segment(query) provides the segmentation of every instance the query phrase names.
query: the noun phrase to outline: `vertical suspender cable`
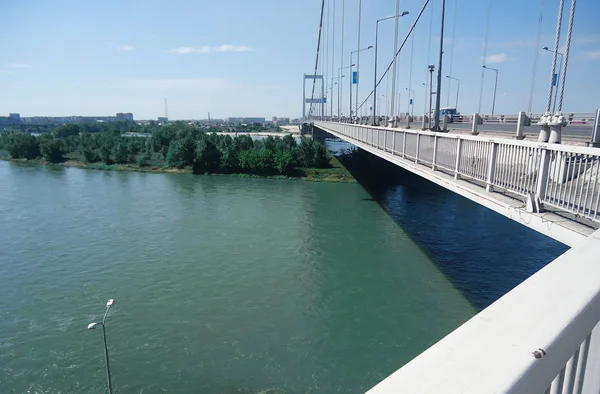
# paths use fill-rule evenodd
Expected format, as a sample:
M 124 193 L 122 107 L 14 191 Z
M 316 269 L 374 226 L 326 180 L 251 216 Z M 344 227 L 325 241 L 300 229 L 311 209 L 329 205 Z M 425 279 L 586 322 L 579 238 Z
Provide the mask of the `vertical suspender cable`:
M 486 63 L 487 51 L 489 32 L 491 14 L 492 4 L 492 0 L 489 0 L 489 4 L 488 11 L 486 31 L 484 47 L 483 60 L 483 64 L 485 67 Z M 478 113 L 481 113 L 482 100 L 483 94 L 483 89 L 485 69 L 486 68 L 482 67 L 481 76 L 480 88 L 480 92 L 478 108 Z
M 571 40 L 573 24 L 576 4 L 576 0 L 572 0 L 569 21 L 567 37 L 562 70 L 560 91 L 559 95 L 558 112 L 560 113 L 562 110 L 563 99 L 564 93 L 565 83 L 567 72 L 568 60 L 570 49 Z
M 458 0 L 454 0 L 454 8 L 453 23 L 452 36 L 451 41 L 452 39 L 451 49 L 449 69 L 449 74 L 447 75 L 453 76 L 452 72 L 453 66 L 453 58 L 455 46 L 456 45 L 455 38 L 456 22 L 457 18 Z M 451 86 L 452 79 L 448 77 L 448 86 L 447 101 L 446 106 L 449 107 L 450 90 Z
M 558 53 L 559 46 L 562 21 L 564 5 L 564 0 L 560 0 L 559 10 L 557 20 L 557 24 L 552 65 L 551 69 L 550 84 L 549 88 L 547 104 L 546 108 L 546 112 L 550 113 L 552 102 L 552 97 L 554 81 L 554 76 L 556 69 L 556 65 Z
M 531 116 L 533 102 L 534 88 L 536 76 L 538 60 L 540 51 L 540 43 L 542 26 L 543 14 L 545 3 L 546 0 L 541 0 L 540 13 L 538 21 L 538 31 L 534 53 L 534 59 L 530 91 L 528 108 L 528 112 Z
M 356 69 L 357 75 L 356 84 L 355 93 L 356 91 L 355 98 L 355 116 L 359 115 L 358 114 L 357 109 L 358 104 L 359 86 L 359 82 L 360 74 L 359 76 L 360 54 L 361 25 L 362 11 L 362 0 L 359 0 L 358 13 L 358 31 L 357 54 Z M 350 115 L 352 115 L 352 111 L 350 109 Z
M 313 82 L 309 115 L 312 114 L 314 95 L 315 88 L 316 82 L 316 78 L 318 67 L 319 55 L 321 40 L 322 25 L 323 21 L 324 9 L 325 0 L 322 0 L 320 20 L 319 28 L 318 41 L 316 55 L 315 65 L 313 78 Z

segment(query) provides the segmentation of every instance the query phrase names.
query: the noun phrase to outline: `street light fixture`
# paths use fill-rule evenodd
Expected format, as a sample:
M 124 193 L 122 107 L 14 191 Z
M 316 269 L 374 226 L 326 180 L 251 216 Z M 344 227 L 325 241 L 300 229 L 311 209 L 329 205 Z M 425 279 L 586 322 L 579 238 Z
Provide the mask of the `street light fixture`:
M 553 112 L 554 113 L 555 112 L 556 104 L 558 89 L 558 84 L 559 80 L 561 77 L 563 58 L 563 54 L 561 52 L 557 52 L 557 55 L 561 56 L 561 60 L 559 65 L 559 69 L 553 80 L 553 84 L 556 88 L 555 89 L 555 94 L 552 113 Z M 554 51 L 546 46 L 542 48 L 542 49 L 551 53 L 554 53 Z
M 495 72 L 495 83 L 493 99 L 492 112 L 492 117 L 494 114 L 496 98 L 497 87 L 498 77 L 498 69 L 492 68 L 485 65 L 481 66 L 485 69 L 487 69 L 491 70 Z
M 109 394 L 112 394 L 112 387 L 110 369 L 109 359 L 107 347 L 106 336 L 106 328 L 105 323 L 107 315 L 110 309 L 114 304 L 114 299 L 109 299 L 106 304 L 106 311 L 103 318 L 101 322 L 95 322 L 88 324 L 88 329 L 95 329 L 99 325 L 101 325 L 103 330 L 104 348 L 106 368 L 108 386 L 109 390 Z
M 459 95 L 460 83 L 460 79 L 450 76 L 446 76 L 446 78 L 448 78 L 452 80 L 456 80 L 458 83 L 456 96 L 455 109 L 456 111 L 458 108 L 458 101 Z
M 350 59 L 350 65 L 351 63 L 350 69 L 350 73 L 351 77 L 349 82 L 350 82 L 350 107 L 349 113 L 350 111 L 350 117 L 352 117 L 352 85 L 354 82 L 353 74 L 352 71 L 352 65 L 353 66 L 352 61 L 352 54 L 360 52 L 374 48 L 371 44 L 370 46 L 357 50 L 351 52 Z M 358 68 L 357 66 L 356 77 L 356 81 L 357 89 L 356 94 L 358 100 L 358 77 L 359 79 L 358 72 Z
M 375 49 L 375 53 L 374 76 L 374 81 L 373 98 L 374 96 L 373 105 L 373 116 L 372 121 L 373 125 L 377 125 L 376 118 L 376 106 L 377 98 L 376 100 L 377 78 L 377 64 L 378 42 L 378 25 L 380 21 L 388 20 L 393 18 L 400 17 L 410 14 L 408 11 L 403 11 L 402 13 L 380 19 L 376 21 L 376 26 Z

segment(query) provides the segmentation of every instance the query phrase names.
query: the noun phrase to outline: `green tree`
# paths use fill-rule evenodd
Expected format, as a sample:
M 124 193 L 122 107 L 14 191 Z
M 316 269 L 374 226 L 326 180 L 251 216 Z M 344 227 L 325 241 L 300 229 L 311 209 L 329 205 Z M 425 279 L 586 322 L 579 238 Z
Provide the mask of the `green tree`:
M 58 126 L 54 132 L 54 136 L 61 138 L 78 135 L 81 132 L 80 127 L 76 124 L 70 123 Z
M 217 147 L 214 142 L 207 138 L 203 138 L 196 143 L 196 152 L 194 168 L 194 172 L 218 171 L 221 160 L 221 153 Z
M 124 141 L 118 141 L 113 147 L 113 151 L 114 161 L 119 164 L 125 164 L 130 162 L 130 152 L 128 146 L 128 144 Z
M 58 163 L 64 161 L 63 154 L 63 141 L 60 139 L 53 136 L 48 135 L 40 137 L 40 150 L 44 158 L 47 162 L 54 163 Z
M 285 174 L 289 173 L 292 167 L 294 158 L 292 152 L 289 150 L 280 150 L 275 153 L 273 157 L 273 164 L 274 166 L 280 174 Z
M 21 159 L 33 159 L 40 156 L 40 148 L 38 139 L 30 134 L 15 133 L 11 133 L 3 136 L 4 141 L 3 146 L 9 153 L 12 158 Z

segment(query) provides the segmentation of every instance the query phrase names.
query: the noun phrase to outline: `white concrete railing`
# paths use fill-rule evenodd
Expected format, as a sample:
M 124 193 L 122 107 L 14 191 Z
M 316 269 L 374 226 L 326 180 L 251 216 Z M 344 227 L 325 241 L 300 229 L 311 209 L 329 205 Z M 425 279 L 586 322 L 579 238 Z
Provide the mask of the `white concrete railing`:
M 350 141 L 354 140 L 419 164 L 430 167 L 434 171 L 442 171 L 486 187 L 487 191 L 505 191 L 528 198 L 533 197 L 544 204 L 600 223 L 600 149 L 565 145 L 480 137 L 480 136 L 459 135 L 412 130 L 387 128 L 353 124 L 326 122 L 315 122 L 316 126 L 320 125 L 345 137 Z

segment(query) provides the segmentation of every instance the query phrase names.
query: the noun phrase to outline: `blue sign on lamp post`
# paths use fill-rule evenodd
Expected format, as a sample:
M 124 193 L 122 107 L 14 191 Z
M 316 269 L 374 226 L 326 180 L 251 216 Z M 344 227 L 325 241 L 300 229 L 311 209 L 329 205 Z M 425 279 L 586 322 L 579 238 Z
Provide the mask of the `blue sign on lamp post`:
M 558 74 L 555 73 L 553 76 L 553 80 L 552 84 L 553 86 L 557 86 L 558 78 Z
M 357 84 L 358 78 L 358 72 L 356 71 L 354 71 L 352 77 L 352 82 L 353 84 Z

